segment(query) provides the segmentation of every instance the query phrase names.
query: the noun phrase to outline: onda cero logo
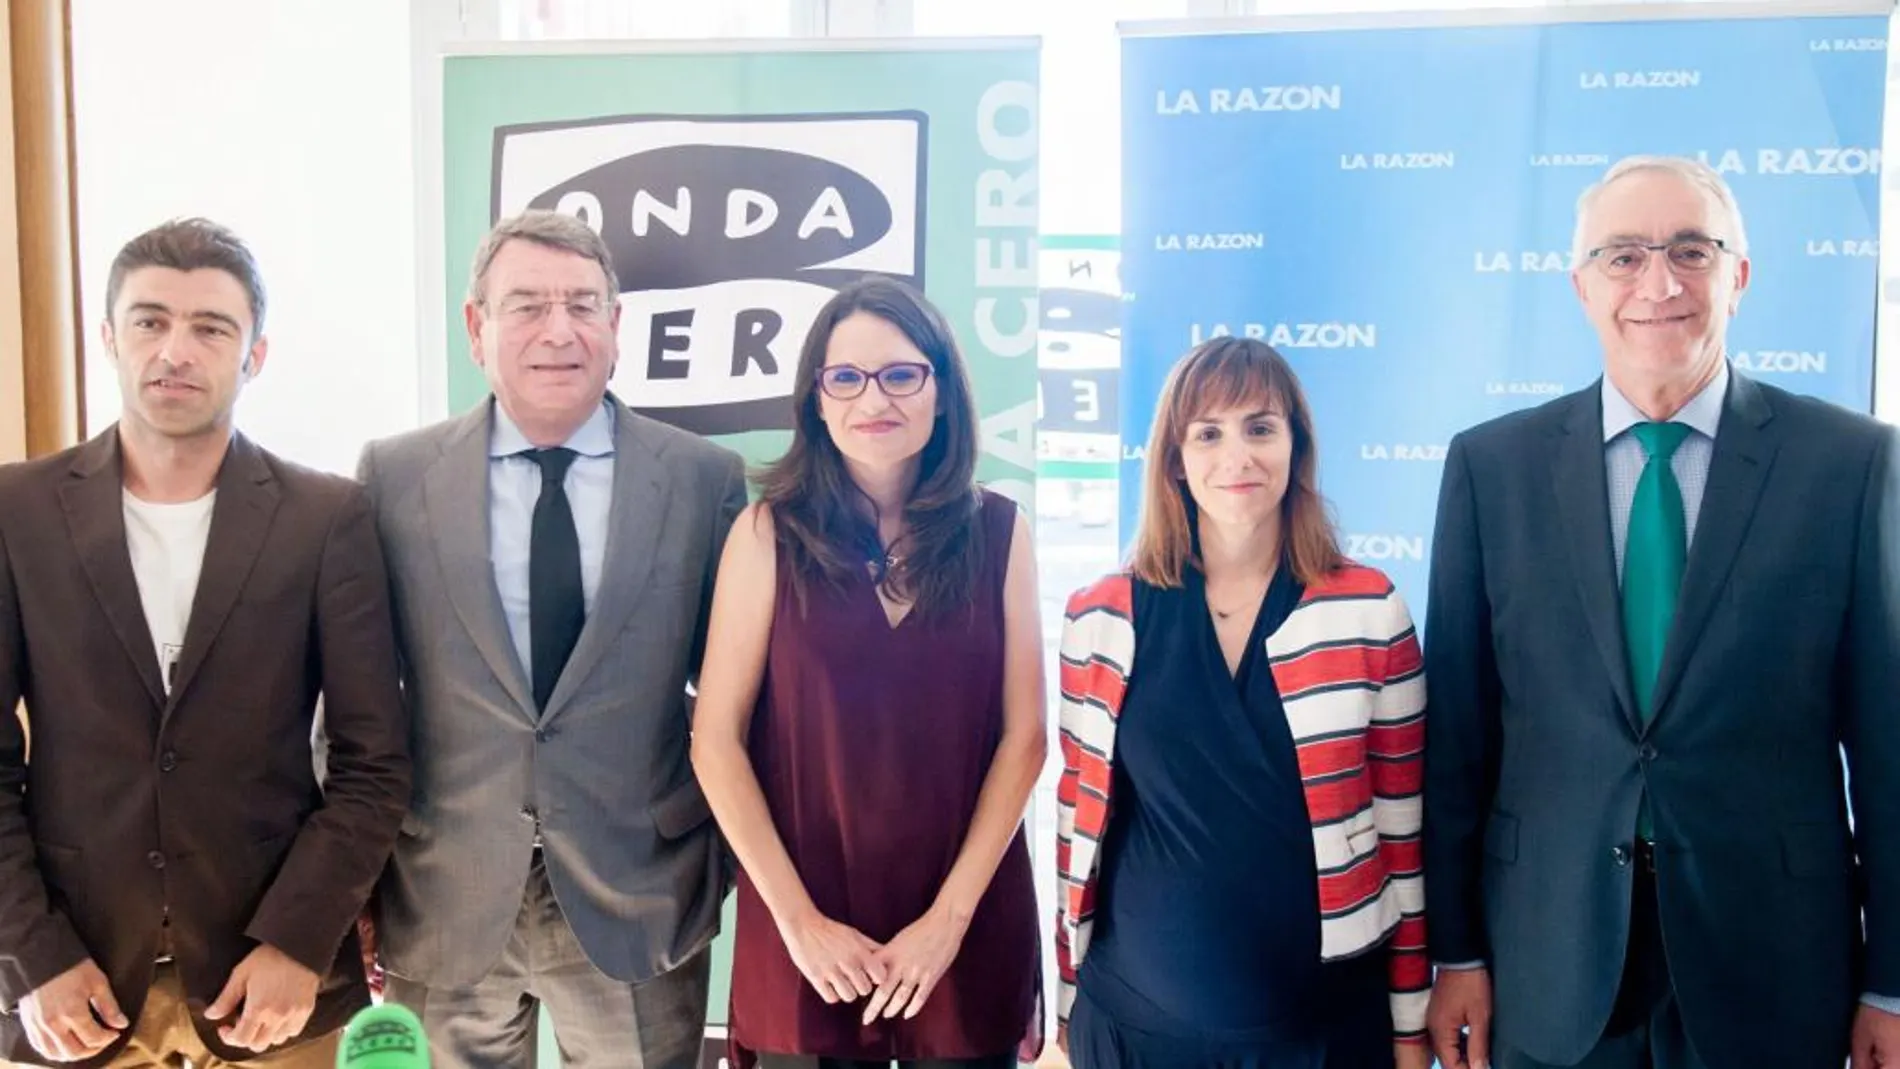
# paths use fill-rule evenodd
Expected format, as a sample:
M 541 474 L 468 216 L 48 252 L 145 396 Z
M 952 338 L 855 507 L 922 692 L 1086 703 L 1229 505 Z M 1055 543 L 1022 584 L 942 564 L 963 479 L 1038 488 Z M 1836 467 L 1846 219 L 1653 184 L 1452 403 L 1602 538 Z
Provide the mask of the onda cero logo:
M 790 395 L 800 347 L 819 309 L 842 285 L 874 272 L 923 286 L 926 118 L 921 112 L 871 114 L 745 117 L 627 117 L 497 128 L 491 210 L 495 219 L 533 207 L 561 211 L 582 219 L 603 237 L 611 253 L 621 289 L 620 360 L 610 386 L 635 410 L 701 434 L 721 434 L 791 427 Z

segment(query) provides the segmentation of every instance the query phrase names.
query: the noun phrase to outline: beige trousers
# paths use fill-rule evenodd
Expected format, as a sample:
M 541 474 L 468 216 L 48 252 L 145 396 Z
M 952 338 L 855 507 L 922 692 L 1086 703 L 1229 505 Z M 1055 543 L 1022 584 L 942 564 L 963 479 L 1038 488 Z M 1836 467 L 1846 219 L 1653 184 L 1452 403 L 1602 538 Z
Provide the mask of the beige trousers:
M 174 964 L 158 964 L 151 989 L 129 1043 L 109 1064 L 109 1069 L 222 1069 L 237 1065 L 262 1069 L 334 1069 L 341 1031 L 235 1063 L 217 1057 L 206 1048 L 193 1026 L 183 986 Z

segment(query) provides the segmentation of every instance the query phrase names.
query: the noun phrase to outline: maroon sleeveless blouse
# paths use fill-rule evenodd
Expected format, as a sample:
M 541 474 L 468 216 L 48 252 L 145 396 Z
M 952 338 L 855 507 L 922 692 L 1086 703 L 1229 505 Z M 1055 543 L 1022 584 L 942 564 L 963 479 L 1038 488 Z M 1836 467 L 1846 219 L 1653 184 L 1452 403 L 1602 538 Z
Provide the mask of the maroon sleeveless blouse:
M 802 613 L 782 548 L 767 665 L 749 737 L 749 751 L 776 828 L 815 905 L 825 915 L 885 943 L 928 910 L 962 846 L 1003 728 L 1004 584 L 1017 508 L 1008 498 L 983 490 L 978 531 L 984 562 L 970 604 L 926 618 L 914 610 L 890 627 L 868 570 L 843 589 L 808 581 Z M 750 1065 L 757 1051 L 863 1060 L 974 1058 L 1006 1053 L 1040 1032 L 1039 937 L 1032 872 L 1023 830 L 1019 827 L 970 923 L 959 953 L 916 1018 L 859 1023 L 865 1002 L 828 1006 L 795 967 L 758 892 L 743 872 L 739 873 L 729 1041 L 736 1065 Z

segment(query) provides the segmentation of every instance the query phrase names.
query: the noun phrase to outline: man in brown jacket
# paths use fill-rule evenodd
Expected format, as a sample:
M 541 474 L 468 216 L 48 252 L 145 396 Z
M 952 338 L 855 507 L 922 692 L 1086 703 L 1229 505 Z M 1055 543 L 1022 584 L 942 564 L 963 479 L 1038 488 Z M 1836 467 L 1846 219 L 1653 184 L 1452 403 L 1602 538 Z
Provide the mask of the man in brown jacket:
M 389 854 L 409 801 L 411 776 L 383 560 L 365 499 L 352 481 L 291 466 L 232 430 L 236 397 L 265 364 L 264 291 L 251 253 L 228 231 L 199 219 L 165 224 L 129 242 L 111 266 L 103 344 L 120 373 L 122 419 L 89 442 L 60 454 L 0 469 L 0 1032 L 0 1054 L 13 1060 L 119 1066 L 333 1065 L 338 1029 L 368 1001 L 354 923 Z M 319 695 L 329 752 L 321 781 L 311 751 Z M 12 714 L 23 698 L 31 739 Z

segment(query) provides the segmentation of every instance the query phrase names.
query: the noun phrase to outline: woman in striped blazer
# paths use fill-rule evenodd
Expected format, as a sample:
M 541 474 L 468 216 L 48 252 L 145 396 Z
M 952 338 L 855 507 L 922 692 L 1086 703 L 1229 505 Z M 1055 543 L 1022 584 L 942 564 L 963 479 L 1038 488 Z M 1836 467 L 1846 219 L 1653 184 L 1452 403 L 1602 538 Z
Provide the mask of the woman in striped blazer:
M 1281 356 L 1261 341 L 1220 337 L 1191 350 L 1169 375 L 1148 444 L 1144 498 L 1130 566 L 1072 597 L 1062 640 L 1058 954 L 1062 1037 L 1077 1069 L 1111 1066 L 1243 1066 L 1264 1069 L 1422 1069 L 1430 1064 L 1423 1030 L 1429 986 L 1419 844 L 1425 692 L 1418 641 L 1406 605 L 1385 575 L 1345 559 L 1318 490 L 1312 418 L 1298 382 Z

